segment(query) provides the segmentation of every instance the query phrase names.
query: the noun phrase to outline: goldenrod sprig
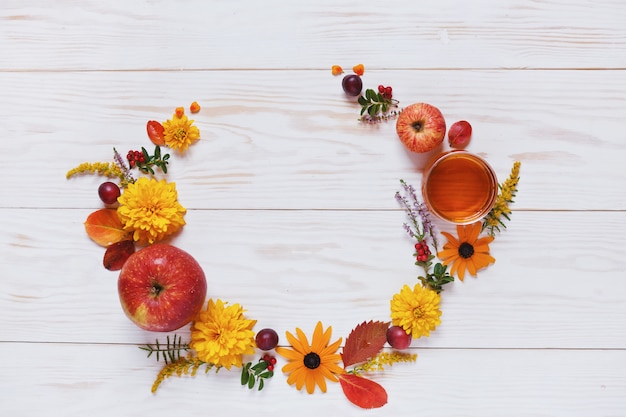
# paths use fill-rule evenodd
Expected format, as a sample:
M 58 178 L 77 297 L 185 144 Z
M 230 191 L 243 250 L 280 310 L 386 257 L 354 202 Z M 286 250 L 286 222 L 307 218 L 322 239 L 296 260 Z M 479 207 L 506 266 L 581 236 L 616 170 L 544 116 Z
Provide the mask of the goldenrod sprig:
M 116 164 L 108 162 L 105 163 L 101 162 L 85 162 L 70 170 L 66 174 L 66 178 L 68 179 L 73 176 L 79 174 L 97 174 L 102 175 L 109 178 L 119 178 L 122 182 L 125 177 L 123 172 Z
M 383 371 L 386 367 L 391 367 L 394 363 L 409 362 L 415 362 L 417 358 L 417 354 L 413 354 L 404 352 L 393 351 L 391 352 L 382 352 L 368 360 L 368 361 L 359 366 L 357 366 L 349 372 L 359 375 L 365 372 Z
M 180 377 L 183 375 L 195 376 L 201 366 L 205 366 L 205 373 L 208 373 L 209 370 L 215 367 L 217 373 L 221 367 L 216 367 L 214 364 L 205 362 L 195 357 L 187 356 L 189 357 L 182 357 L 172 362 L 170 362 L 163 367 L 157 376 L 152 386 L 151 391 L 153 394 L 157 391 L 161 383 L 166 379 L 174 375 Z
M 519 172 L 521 164 L 518 160 L 513 165 L 510 175 L 502 184 L 499 184 L 499 193 L 497 197 L 495 205 L 483 221 L 482 230 L 487 230 L 487 233 L 492 236 L 501 231 L 500 226 L 506 228 L 504 220 L 510 221 L 511 208 L 508 206 L 515 201 L 512 199 L 516 196 L 519 179 Z

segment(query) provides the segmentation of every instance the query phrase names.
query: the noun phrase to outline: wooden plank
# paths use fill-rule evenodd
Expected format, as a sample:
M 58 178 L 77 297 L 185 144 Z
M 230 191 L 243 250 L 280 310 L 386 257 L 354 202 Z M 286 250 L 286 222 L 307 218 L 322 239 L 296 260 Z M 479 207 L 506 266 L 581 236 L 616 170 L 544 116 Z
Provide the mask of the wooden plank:
M 148 119 L 164 120 L 170 117 L 174 107 L 197 100 L 205 107 L 194 117 L 203 137 L 184 157 L 173 156 L 168 177 L 177 183 L 181 200 L 188 208 L 396 209 L 393 194 L 401 177 L 418 186 L 426 156 L 409 155 L 397 138 L 394 122 L 372 126 L 357 123 L 358 105 L 345 98 L 338 80 L 325 71 L 303 71 L 295 78 L 292 73 L 280 71 L 254 72 L 226 71 L 222 72 L 54 73 L 43 76 L 30 73 L 5 73 L 0 79 L 4 99 L 0 103 L 5 133 L 10 140 L 4 141 L 0 177 L 21 179 L 7 182 L 0 189 L 0 207 L 91 208 L 100 204 L 95 191 L 100 178 L 63 179 L 69 169 L 85 161 L 111 161 L 113 146 L 122 151 L 151 145 L 144 131 Z M 517 201 L 518 209 L 626 210 L 626 193 L 619 192 L 626 181 L 626 171 L 614 169 L 626 159 L 626 146 L 622 135 L 626 109 L 622 104 L 626 91 L 624 71 L 470 71 L 461 73 L 434 71 L 388 71 L 367 73 L 365 85 L 392 84 L 403 106 L 420 100 L 439 106 L 449 123 L 469 119 L 475 131 L 468 150 L 480 154 L 490 162 L 502 180 L 508 175 L 513 160 L 522 160 L 520 191 Z
M 405 218 L 401 211 L 223 211 L 189 210 L 184 232 L 173 242 L 197 258 L 208 276 L 208 296 L 242 304 L 258 322 L 258 328 L 272 327 L 281 333 L 299 327 L 312 329 L 318 320 L 333 326 L 337 335 L 345 337 L 354 326 L 365 320 L 389 320 L 389 300 L 405 284 L 415 285 L 419 271 L 412 261 L 412 244 L 401 228 Z M 490 247 L 497 262 L 474 278 L 454 283 L 442 294 L 442 323 L 430 338 L 413 342 L 419 347 L 584 348 L 624 348 L 626 340 L 622 325 L 626 322 L 626 285 L 622 275 L 626 267 L 626 213 L 580 213 L 514 212 L 510 227 Z M 0 341 L 107 343 L 147 343 L 158 335 L 141 331 L 122 314 L 117 295 L 117 274 L 100 267 L 104 250 L 89 241 L 81 226 L 89 210 L 50 210 L 2 209 L 2 219 L 9 219 L 0 238 L 0 274 L 4 287 L 0 302 L 3 319 L 0 323 Z
M 115 415 L 136 416 L 143 415 L 164 416 L 180 409 L 192 415 L 207 413 L 223 414 L 249 410 L 269 410 L 276 415 L 288 415 L 298 405 L 298 416 L 334 415 L 362 416 L 364 411 L 350 404 L 344 397 L 338 384 L 329 383 L 328 393 L 308 396 L 285 384 L 286 377 L 279 371 L 262 392 L 249 391 L 239 385 L 238 371 L 169 379 L 165 381 L 155 396 L 149 392 L 160 366 L 133 345 L 97 345 L 0 343 L 3 371 L 0 377 L 0 408 L 5 414 L 18 417 L 44 414 L 50 410 L 62 409 L 64 416 L 90 415 L 94 417 Z M 513 350 L 416 349 L 419 356 L 416 364 L 398 364 L 372 377 L 388 391 L 389 401 L 383 408 L 367 411 L 368 416 L 405 415 L 418 412 L 425 415 L 482 417 L 510 415 L 536 416 L 555 415 L 579 416 L 600 415 L 619 415 L 626 407 L 626 397 L 622 394 L 626 388 L 626 352 L 621 350 Z
M 377 2 L 323 0 L 308 4 L 279 0 L 250 4 L 195 0 L 175 9 L 165 2 L 141 1 L 82 2 L 79 8 L 72 2 L 28 2 L 5 0 L 0 15 L 0 48 L 4 51 L 0 70 L 19 71 L 59 70 L 214 69 L 242 68 L 251 69 L 292 69 L 329 68 L 333 63 L 350 67 L 360 62 L 375 68 L 626 68 L 626 8 L 621 0 L 528 2 L 520 0 L 494 1 L 483 0 L 465 4 L 452 0 L 431 2 L 427 5 L 408 4 L 400 0 Z

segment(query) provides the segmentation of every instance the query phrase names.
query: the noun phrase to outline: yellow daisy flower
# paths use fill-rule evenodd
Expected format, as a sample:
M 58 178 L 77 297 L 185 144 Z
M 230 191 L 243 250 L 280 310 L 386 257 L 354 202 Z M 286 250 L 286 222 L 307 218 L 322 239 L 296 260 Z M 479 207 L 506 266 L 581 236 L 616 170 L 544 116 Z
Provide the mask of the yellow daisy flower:
M 494 240 L 494 236 L 489 236 L 478 238 L 482 228 L 481 223 L 478 222 L 473 224 L 465 226 L 457 225 L 457 229 L 458 239 L 446 232 L 441 232 L 449 241 L 443 246 L 443 250 L 437 253 L 437 257 L 443 260 L 443 265 L 453 264 L 449 274 L 454 275 L 458 273 L 459 280 L 463 281 L 465 272 L 467 269 L 472 276 L 476 276 L 477 271 L 495 262 L 495 258 L 489 255 L 489 244 Z
M 244 310 L 238 303 L 227 307 L 219 298 L 215 303 L 211 298 L 208 302 L 207 309 L 200 312 L 191 326 L 191 337 L 190 348 L 195 350 L 198 358 L 205 362 L 229 369 L 233 366 L 242 367 L 242 355 L 255 353 L 255 334 L 252 329 L 257 321 L 246 319 L 243 314 Z
M 177 194 L 175 183 L 169 183 L 164 180 L 149 179 L 141 176 L 135 183 L 130 183 L 126 189 L 118 199 L 120 205 L 117 210 L 118 215 L 123 225 L 125 230 L 133 233 L 133 239 L 142 245 L 155 243 L 176 232 L 185 224 L 184 215 L 187 211 L 177 200 Z
M 166 146 L 167 146 L 181 153 L 187 150 L 189 146 L 198 140 L 200 136 L 199 129 L 193 125 L 194 120 L 189 120 L 185 114 L 180 117 L 178 117 L 175 113 L 172 118 L 162 123 L 164 130 L 164 139 Z
M 393 325 L 400 326 L 415 339 L 424 336 L 429 336 L 431 330 L 433 330 L 442 322 L 440 321 L 441 311 L 439 307 L 440 301 L 440 295 L 434 291 L 416 284 L 412 290 L 406 283 L 399 293 L 395 294 L 391 301 L 391 316 Z
M 335 375 L 346 372 L 336 363 L 341 360 L 341 356 L 337 352 L 342 340 L 341 338 L 329 345 L 333 327 L 329 327 L 324 332 L 322 323 L 318 321 L 313 334 L 312 342 L 310 345 L 307 338 L 300 328 L 296 328 L 297 338 L 289 332 L 286 332 L 286 337 L 293 349 L 277 347 L 276 352 L 290 361 L 281 370 L 289 375 L 287 381 L 289 385 L 295 384 L 299 391 L 306 385 L 306 389 L 309 394 L 313 393 L 316 385 L 325 393 L 327 389 L 326 379 L 335 382 L 339 381 Z

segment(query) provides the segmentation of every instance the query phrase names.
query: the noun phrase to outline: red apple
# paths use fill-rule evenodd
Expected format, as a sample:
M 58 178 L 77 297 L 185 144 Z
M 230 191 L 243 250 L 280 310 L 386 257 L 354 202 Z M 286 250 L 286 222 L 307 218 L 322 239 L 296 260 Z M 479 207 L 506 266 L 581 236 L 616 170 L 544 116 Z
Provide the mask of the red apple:
M 407 148 L 412 152 L 421 153 L 427 152 L 435 148 L 442 143 L 445 136 L 446 128 L 446 123 L 442 114 L 439 109 L 429 104 L 423 103 L 416 103 L 410 105 L 403 110 L 398 117 L 396 124 L 396 130 L 400 139 Z
M 166 332 L 176 330 L 192 321 L 204 305 L 207 288 L 205 275 L 200 265 L 189 253 L 168 244 L 158 243 L 146 247 L 131 255 L 121 269 L 118 281 L 118 291 L 122 308 L 131 321 L 143 329 L 150 331 Z

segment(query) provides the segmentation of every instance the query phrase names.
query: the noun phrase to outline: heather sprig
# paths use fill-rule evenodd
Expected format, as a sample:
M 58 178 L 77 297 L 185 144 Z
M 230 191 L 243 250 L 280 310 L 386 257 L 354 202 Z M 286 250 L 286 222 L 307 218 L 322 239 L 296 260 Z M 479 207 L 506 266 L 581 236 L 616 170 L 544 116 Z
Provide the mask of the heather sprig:
M 436 233 L 434 225 L 431 220 L 429 211 L 425 204 L 419 200 L 414 187 L 401 179 L 400 182 L 404 191 L 404 196 L 400 192 L 396 192 L 395 197 L 396 199 L 404 209 L 412 224 L 412 228 L 407 222 L 402 225 L 411 238 L 415 238 L 419 242 L 429 239 L 437 251 L 438 249 L 438 242 L 436 237 Z
M 114 160 L 116 164 L 122 172 L 123 174 L 122 182 L 122 186 L 126 187 L 130 183 L 134 183 L 135 180 L 130 170 L 117 150 L 117 149 L 113 148 L 114 154 Z

